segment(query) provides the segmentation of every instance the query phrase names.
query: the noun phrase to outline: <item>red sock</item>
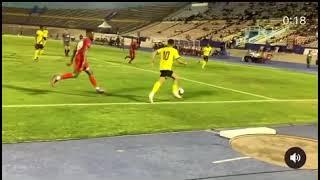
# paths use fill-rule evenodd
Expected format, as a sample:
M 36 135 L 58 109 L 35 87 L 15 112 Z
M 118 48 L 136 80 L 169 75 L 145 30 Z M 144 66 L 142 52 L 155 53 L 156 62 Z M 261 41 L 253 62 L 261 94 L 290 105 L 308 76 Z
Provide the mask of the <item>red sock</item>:
M 61 79 L 65 79 L 72 78 L 73 77 L 73 73 L 67 73 L 63 75 L 62 74 Z
M 95 77 L 92 75 L 90 75 L 89 78 L 92 85 L 96 88 L 97 84 Z

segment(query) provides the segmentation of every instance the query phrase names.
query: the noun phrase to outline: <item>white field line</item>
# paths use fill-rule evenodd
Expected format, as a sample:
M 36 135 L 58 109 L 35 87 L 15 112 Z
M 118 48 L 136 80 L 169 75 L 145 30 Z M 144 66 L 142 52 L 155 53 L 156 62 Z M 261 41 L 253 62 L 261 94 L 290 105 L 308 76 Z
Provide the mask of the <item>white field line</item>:
M 227 162 L 239 160 L 246 159 L 250 159 L 250 157 L 239 157 L 235 158 L 222 160 L 216 161 L 211 162 L 214 164 L 217 164 Z
M 29 104 L 9 105 L 2 105 L 2 108 L 14 108 L 35 107 L 54 107 L 75 106 L 101 106 L 122 105 L 164 105 L 185 104 L 217 104 L 246 103 L 254 103 L 275 102 L 312 102 L 319 101 L 316 99 L 286 99 L 282 100 L 278 99 L 273 99 L 275 100 L 245 100 L 217 101 L 200 101 L 196 102 L 188 101 L 165 102 L 156 102 L 152 104 L 147 102 L 130 102 L 110 103 L 81 103 L 51 104 Z
M 249 95 L 266 99 L 273 100 L 275 99 L 273 98 L 257 94 L 247 92 L 234 89 L 211 84 L 198 81 L 186 78 L 180 77 L 180 79 L 191 82 L 196 83 L 213 87 L 217 88 L 231 91 L 243 94 Z M 125 65 L 121 64 L 125 67 L 129 68 L 136 69 L 144 71 L 153 73 L 157 73 L 157 74 L 160 72 L 145 69 L 136 67 L 128 66 L 129 65 Z M 103 62 L 114 65 L 118 63 L 106 62 L 108 61 L 103 61 Z

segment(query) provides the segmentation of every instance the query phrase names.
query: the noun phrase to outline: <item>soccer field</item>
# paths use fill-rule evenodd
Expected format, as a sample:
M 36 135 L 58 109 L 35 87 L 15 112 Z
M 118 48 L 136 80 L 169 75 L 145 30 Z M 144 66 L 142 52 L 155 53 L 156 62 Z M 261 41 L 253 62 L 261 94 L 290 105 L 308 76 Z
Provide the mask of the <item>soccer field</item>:
M 190 63 L 186 66 L 176 64 L 174 70 L 181 78 L 181 85 L 185 91 L 183 100 L 174 98 L 171 92 L 172 81 L 168 80 L 155 97 L 155 104 L 149 104 L 148 95 L 154 83 L 159 77 L 158 65 L 154 67 L 151 66 L 151 52 L 138 51 L 136 59 L 133 64 L 124 63 L 124 56 L 128 54 L 128 50 L 124 51 L 116 48 L 93 45 L 89 51 L 89 62 L 99 85 L 106 90 L 107 94 L 97 94 L 91 85 L 86 74 L 82 73 L 77 79 L 72 79 L 59 82 L 56 87 L 52 88 L 49 81 L 54 74 L 73 71 L 66 64 L 70 58 L 64 56 L 64 49 L 61 41 L 49 40 L 45 49 L 45 55 L 41 56 L 39 62 L 33 62 L 34 44 L 34 38 L 2 35 L 2 107 L 3 111 L 2 118 L 2 143 L 9 143 L 29 141 L 82 138 L 147 133 L 218 128 L 243 127 L 282 124 L 317 123 L 318 91 L 317 75 L 292 71 L 211 61 L 203 71 L 195 58 L 185 58 Z

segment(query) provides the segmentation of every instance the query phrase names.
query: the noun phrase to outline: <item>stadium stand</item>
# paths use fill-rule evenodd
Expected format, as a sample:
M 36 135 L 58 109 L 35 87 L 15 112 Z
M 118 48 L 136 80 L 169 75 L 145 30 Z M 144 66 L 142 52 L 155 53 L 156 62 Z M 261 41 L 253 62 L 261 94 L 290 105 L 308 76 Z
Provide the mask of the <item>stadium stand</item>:
M 170 29 L 179 24 L 181 23 L 179 22 L 168 21 L 164 22 L 158 22 L 149 26 L 144 27 L 140 29 L 138 29 L 127 34 L 125 35 L 136 35 L 137 32 L 140 32 L 142 36 L 149 37 L 160 38 L 164 36 L 165 35 L 163 35 L 166 30 Z
M 254 43 L 263 43 L 268 40 L 271 44 L 285 44 L 294 37 L 297 45 L 315 45 L 315 38 L 309 36 L 318 30 L 317 21 L 317 10 L 313 7 L 318 5 L 317 3 L 297 2 L 285 3 L 287 2 L 213 2 L 211 3 L 176 3 L 164 5 L 157 5 L 141 7 L 107 10 L 97 9 L 93 10 L 77 9 L 42 9 L 41 11 L 33 9 L 2 7 L 2 21 L 6 24 L 35 25 L 44 25 L 52 27 L 70 28 L 77 29 L 96 29 L 107 17 L 112 16 L 112 18 L 107 21 L 113 28 L 106 33 L 116 33 L 123 35 L 135 36 L 139 33 L 142 37 L 149 37 L 150 41 L 171 38 L 178 40 L 193 40 L 210 39 L 216 41 L 228 42 L 236 39 L 239 41 L 238 45 L 244 46 L 247 41 L 245 36 L 247 28 L 255 26 L 260 27 L 265 31 L 269 31 L 272 33 L 267 35 L 259 34 L 260 36 L 254 38 Z M 290 28 L 284 26 L 282 21 L 283 16 L 287 16 L 292 13 L 296 16 L 303 16 L 313 20 L 304 26 L 290 26 Z M 98 29 L 97 32 L 103 32 Z M 273 32 L 276 35 L 272 36 Z
M 184 7 L 178 11 L 174 13 L 168 17 L 163 20 L 176 21 L 183 20 L 195 15 L 201 14 L 208 10 L 207 3 L 191 3 L 193 4 L 188 4 Z
M 28 26 L 23 25 L 11 24 L 3 24 L 2 27 L 2 32 L 6 34 L 12 34 L 26 36 L 34 36 L 35 32 L 40 28 L 37 26 L 32 26 L 28 25 Z M 65 28 L 50 27 L 49 29 L 50 29 L 49 37 L 55 39 L 60 39 L 62 35 L 64 32 Z M 79 37 L 80 34 L 84 35 L 85 34 L 85 30 L 75 29 L 68 29 L 68 30 L 73 36 L 78 37 Z
M 276 36 L 278 37 L 269 41 L 275 44 L 286 44 L 286 42 L 291 40 L 292 38 L 293 40 L 295 45 L 306 45 L 311 46 L 316 44 L 314 43 L 317 39 L 316 34 L 318 31 L 317 20 L 316 18 L 315 22 L 310 21 L 305 25 L 299 25 L 293 26 L 285 33 L 281 36 Z
M 318 48 L 318 39 L 317 39 L 314 41 L 304 45 L 306 47 L 313 47 Z
M 85 29 L 96 29 L 104 20 L 110 13 L 117 12 L 113 18 L 108 22 L 112 27 L 111 32 L 116 32 L 131 31 L 138 28 L 145 26 L 156 21 L 160 21 L 164 17 L 172 13 L 181 7 L 185 5 L 185 3 L 177 3 L 173 4 L 154 6 L 149 6 L 134 8 L 121 9 L 105 10 L 97 9 L 93 10 L 77 9 L 47 9 L 46 11 L 39 13 L 33 13 L 33 9 L 19 8 L 6 7 L 2 7 L 2 22 L 6 24 L 36 25 L 42 25 L 54 27 L 63 27 Z

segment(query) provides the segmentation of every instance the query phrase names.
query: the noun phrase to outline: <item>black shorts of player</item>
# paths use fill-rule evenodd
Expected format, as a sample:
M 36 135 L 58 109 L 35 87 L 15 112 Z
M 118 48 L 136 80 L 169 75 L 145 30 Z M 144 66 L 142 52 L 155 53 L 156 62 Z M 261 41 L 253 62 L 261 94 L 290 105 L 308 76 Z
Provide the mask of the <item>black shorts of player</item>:
M 160 70 L 160 74 L 161 72 L 160 77 L 165 77 L 165 78 L 169 77 L 173 79 L 175 78 L 173 76 L 172 78 L 173 71 L 169 70 Z
M 35 49 L 43 49 L 43 44 L 36 44 L 35 47 Z
M 206 61 L 208 61 L 208 56 L 203 56 L 203 59 Z

